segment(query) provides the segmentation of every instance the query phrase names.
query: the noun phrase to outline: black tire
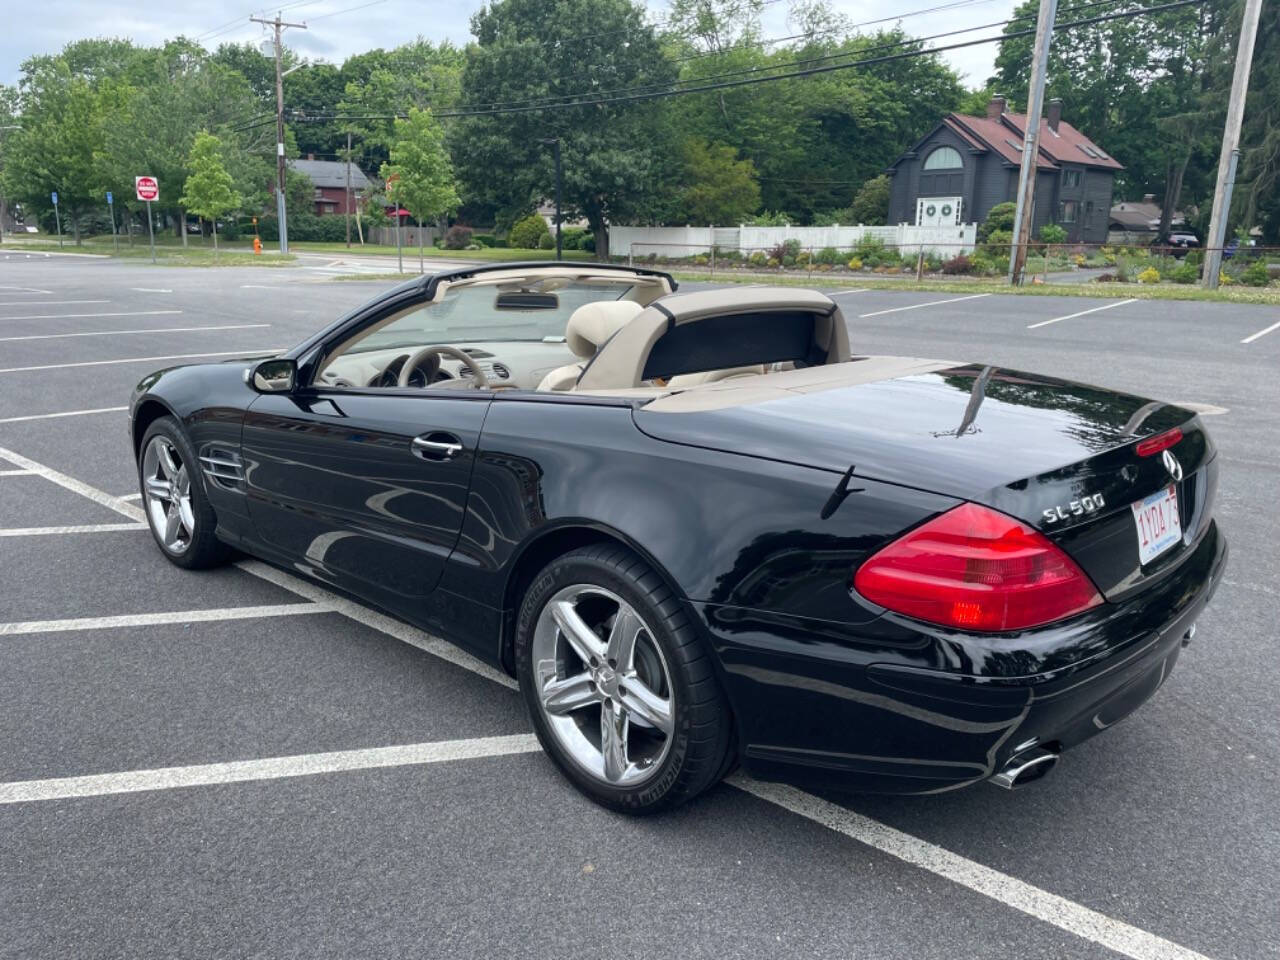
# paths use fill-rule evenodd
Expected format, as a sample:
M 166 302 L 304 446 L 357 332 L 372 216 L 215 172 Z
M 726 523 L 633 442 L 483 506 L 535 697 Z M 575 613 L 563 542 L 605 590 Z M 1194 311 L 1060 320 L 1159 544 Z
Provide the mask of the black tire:
M 199 467 L 195 451 L 176 420 L 168 415 L 154 421 L 146 431 L 140 445 L 137 465 L 142 507 L 147 516 L 148 526 L 162 554 L 174 564 L 185 569 L 205 569 L 226 563 L 234 554 L 233 549 L 218 539 L 215 532 L 217 519 L 205 492 L 203 472 Z M 144 466 L 146 451 L 157 436 L 166 439 L 176 448 L 183 465 L 188 471 L 191 508 L 195 523 L 187 546 L 180 551 L 169 548 L 164 541 L 163 532 L 157 530 L 155 520 L 149 507 L 149 500 L 144 478 Z
M 649 814 L 671 809 L 715 785 L 737 762 L 731 710 L 718 680 L 707 648 L 678 597 L 644 561 L 620 546 L 603 544 L 577 549 L 554 560 L 534 579 L 523 597 L 516 624 L 515 661 L 521 690 L 541 744 L 569 780 L 585 795 L 610 809 L 629 814 Z M 539 701 L 532 654 L 534 628 L 549 600 L 564 588 L 585 583 L 609 590 L 631 605 L 648 627 L 647 635 L 659 646 L 670 677 L 673 729 L 667 753 L 646 781 L 631 787 L 612 785 L 574 762 L 550 728 Z

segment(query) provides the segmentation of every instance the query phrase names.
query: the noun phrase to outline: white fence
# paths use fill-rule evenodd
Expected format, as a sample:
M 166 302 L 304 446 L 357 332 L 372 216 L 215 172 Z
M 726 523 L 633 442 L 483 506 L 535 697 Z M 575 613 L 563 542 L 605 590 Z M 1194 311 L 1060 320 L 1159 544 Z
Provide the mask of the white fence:
M 710 253 L 712 246 L 721 252 L 734 251 L 745 254 L 758 250 L 766 250 L 790 240 L 797 240 L 803 249 L 816 251 L 828 247 L 844 250 L 854 247 L 864 238 L 875 238 L 902 253 L 917 253 L 923 248 L 925 252 L 948 257 L 972 251 L 976 240 L 976 223 L 942 226 L 917 226 L 905 224 L 890 226 L 837 225 L 818 227 L 783 226 L 771 227 L 742 225 L 736 228 L 714 227 L 654 227 L 610 226 L 610 249 L 631 256 L 661 255 L 679 257 Z

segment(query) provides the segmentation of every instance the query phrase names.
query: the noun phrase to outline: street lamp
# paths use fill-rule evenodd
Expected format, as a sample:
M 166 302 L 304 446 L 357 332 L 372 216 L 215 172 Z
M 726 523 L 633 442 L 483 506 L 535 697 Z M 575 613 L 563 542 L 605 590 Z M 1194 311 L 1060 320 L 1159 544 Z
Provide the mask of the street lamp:
M 562 171 L 561 154 L 561 141 L 559 137 L 538 140 L 545 145 L 553 145 L 554 149 L 555 181 L 555 237 L 556 261 L 562 260 L 561 214 Z

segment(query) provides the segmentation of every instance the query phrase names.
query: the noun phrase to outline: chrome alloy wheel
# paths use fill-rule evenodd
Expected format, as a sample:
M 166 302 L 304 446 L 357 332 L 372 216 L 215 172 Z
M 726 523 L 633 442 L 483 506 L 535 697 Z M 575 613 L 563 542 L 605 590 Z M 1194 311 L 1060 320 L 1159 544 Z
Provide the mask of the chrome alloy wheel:
M 675 724 L 671 677 L 660 646 L 639 614 L 616 594 L 592 584 L 577 584 L 560 589 L 545 605 L 535 626 L 531 649 L 538 704 L 552 734 L 575 764 L 609 786 L 636 786 L 654 775 L 669 752 Z
M 175 555 L 184 553 L 190 546 L 195 530 L 195 520 L 191 502 L 190 477 L 187 467 L 173 443 L 163 435 L 156 435 L 150 441 L 143 455 L 142 472 L 147 514 L 154 532 L 167 551 Z

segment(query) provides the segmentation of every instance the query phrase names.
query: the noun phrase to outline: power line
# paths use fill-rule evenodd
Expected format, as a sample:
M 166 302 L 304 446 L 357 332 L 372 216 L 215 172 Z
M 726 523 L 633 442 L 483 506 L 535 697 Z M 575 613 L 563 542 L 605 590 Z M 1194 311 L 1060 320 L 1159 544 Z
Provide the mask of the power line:
M 792 79 L 923 56 L 1034 35 L 1034 27 L 927 49 L 919 49 L 843 63 L 822 65 L 772 75 L 709 83 L 703 77 L 693 81 L 672 81 L 665 86 L 673 88 L 681 83 L 694 82 L 702 85 L 653 91 L 654 84 L 621 89 L 622 96 L 594 97 L 568 102 L 545 104 L 538 101 L 543 98 L 488 105 L 465 105 L 458 109 L 435 113 L 436 118 L 458 118 L 499 115 L 643 101 L 752 85 L 780 80 Z M 1155 6 L 1100 15 L 1057 24 L 1058 29 L 1065 29 L 1136 17 L 1201 4 L 1207 0 L 1174 0 Z M 388 114 L 353 116 L 333 114 L 319 114 L 299 119 L 304 122 L 316 122 L 395 119 L 405 114 Z M 922 40 L 904 40 L 900 45 L 916 45 Z M 969 31 L 959 30 L 938 36 L 954 35 Z M 781 64 L 772 67 L 779 70 L 793 64 Z M 1098 0 L 1097 6 L 1108 0 Z

